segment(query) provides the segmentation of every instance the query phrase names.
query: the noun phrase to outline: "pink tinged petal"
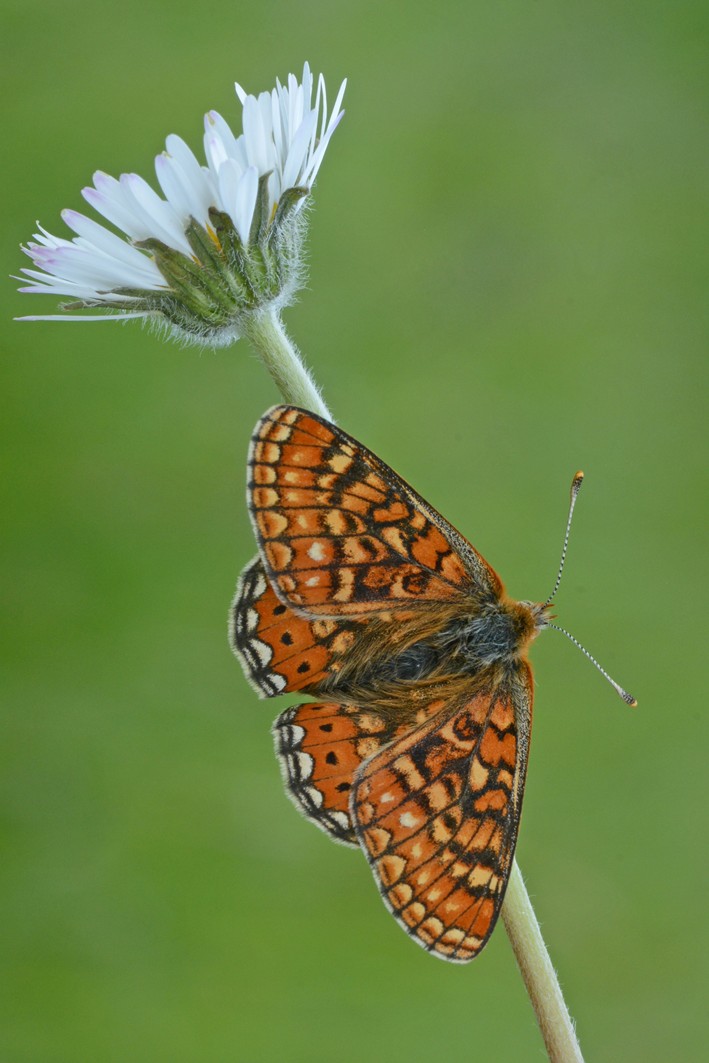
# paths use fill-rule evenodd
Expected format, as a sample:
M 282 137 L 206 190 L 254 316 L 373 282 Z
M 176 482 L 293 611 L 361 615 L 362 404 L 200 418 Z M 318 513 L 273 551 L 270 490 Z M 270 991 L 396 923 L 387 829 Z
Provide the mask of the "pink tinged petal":
M 22 268 L 21 272 L 31 279 L 37 282 L 31 286 L 23 287 L 19 291 L 59 295 L 65 295 L 84 300 L 96 300 L 103 301 L 108 298 L 116 297 L 127 302 L 134 301 L 137 297 L 121 295 L 117 297 L 110 284 L 102 285 L 96 275 L 92 275 L 89 283 L 79 275 L 78 271 L 65 264 L 61 264 L 64 273 L 60 273 L 58 267 L 56 275 Z M 115 289 L 123 285 L 115 284 Z M 24 277 L 16 278 L 24 281 Z M 71 273 L 76 273 L 72 278 Z
M 104 291 L 120 288 L 137 288 L 145 290 L 155 290 L 167 287 L 166 283 L 152 259 L 94 221 L 75 211 L 64 211 L 64 221 L 78 234 L 71 242 L 55 240 L 48 233 L 42 244 L 31 244 L 23 249 L 36 265 L 47 271 L 46 275 L 23 270 L 27 275 L 35 277 L 45 285 L 71 287 L 64 293 L 93 297 Z M 79 285 L 83 291 L 76 292 L 75 285 Z
M 61 283 L 77 284 L 98 292 L 112 290 L 122 287 L 145 287 L 142 278 L 121 263 L 100 254 L 90 247 L 81 247 L 75 243 L 70 249 L 44 250 L 30 255 L 36 265 L 55 277 Z
M 145 239 L 152 234 L 145 226 L 143 218 L 136 213 L 134 204 L 128 200 L 125 190 L 117 179 L 99 171 L 94 174 L 94 188 L 87 187 L 82 190 L 82 195 L 91 206 L 106 219 L 133 239 L 138 240 Z
M 32 260 L 44 273 L 32 270 L 22 269 L 23 273 L 51 286 L 58 284 L 63 284 L 79 285 L 83 288 L 97 292 L 99 286 L 96 274 L 82 266 L 79 250 L 73 245 L 71 249 L 61 249 L 57 250 L 29 248 L 24 250 Z
M 74 241 L 75 245 L 93 249 L 99 255 L 103 255 L 122 264 L 135 276 L 132 286 L 153 288 L 166 287 L 165 281 L 152 258 L 91 219 L 73 210 L 64 210 L 62 214 L 63 221 L 84 241 Z
M 177 214 L 169 204 L 162 200 L 143 178 L 136 174 L 122 174 L 120 180 L 123 187 L 135 205 L 136 216 L 143 218 L 149 236 L 156 237 L 166 244 L 188 256 L 193 254 L 184 234 L 184 229 Z

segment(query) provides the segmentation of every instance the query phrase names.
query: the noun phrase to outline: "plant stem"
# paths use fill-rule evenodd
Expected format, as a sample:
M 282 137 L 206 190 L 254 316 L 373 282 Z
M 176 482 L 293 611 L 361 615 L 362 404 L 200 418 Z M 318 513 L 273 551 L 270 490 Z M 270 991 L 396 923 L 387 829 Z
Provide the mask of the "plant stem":
M 518 865 L 514 860 L 502 910 L 502 918 L 538 1022 L 551 1063 L 584 1063 L 571 1017 L 565 1003 L 557 977 L 548 953 Z
M 331 421 L 331 416 L 311 375 L 304 365 L 298 352 L 286 333 L 276 311 L 267 310 L 260 313 L 246 316 L 244 331 L 272 378 L 285 402 L 310 410 Z
M 551 1063 L 583 1063 L 572 1022 L 519 869 L 515 860 L 502 909 L 502 917 L 543 1037 Z M 286 333 L 276 312 L 266 311 L 257 315 L 249 315 L 244 331 L 271 375 L 284 401 L 312 411 L 329 420 L 333 420 L 314 381 Z

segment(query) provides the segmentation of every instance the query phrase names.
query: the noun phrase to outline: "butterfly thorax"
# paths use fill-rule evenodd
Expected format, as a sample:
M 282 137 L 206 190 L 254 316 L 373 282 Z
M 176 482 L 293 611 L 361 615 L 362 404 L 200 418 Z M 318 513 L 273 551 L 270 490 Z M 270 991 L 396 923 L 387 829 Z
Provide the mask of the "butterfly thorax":
M 525 656 L 530 643 L 548 623 L 545 607 L 536 603 L 520 602 L 505 598 L 489 603 L 454 627 L 448 634 L 457 645 L 457 650 L 469 663 L 474 672 L 485 666 L 500 663 L 513 663 Z

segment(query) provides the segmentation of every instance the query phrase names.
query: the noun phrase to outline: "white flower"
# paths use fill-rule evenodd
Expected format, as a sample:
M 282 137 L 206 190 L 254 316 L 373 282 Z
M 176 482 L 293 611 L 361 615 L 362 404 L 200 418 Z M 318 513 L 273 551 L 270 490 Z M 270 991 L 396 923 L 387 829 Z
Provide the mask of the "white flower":
M 290 300 L 301 279 L 301 252 L 304 226 L 302 208 L 342 114 L 340 110 L 346 82 L 341 85 L 333 109 L 328 113 L 325 83 L 320 74 L 313 103 L 314 79 L 306 62 L 300 84 L 292 73 L 286 83 L 256 97 L 235 86 L 242 108 L 243 133 L 236 137 L 225 120 L 214 110 L 205 115 L 204 167 L 180 136 L 168 135 L 164 152 L 155 159 L 156 174 L 164 199 L 137 174 L 122 174 L 118 180 L 99 171 L 82 195 L 123 237 L 73 209 L 61 212 L 66 225 L 76 234 L 72 240 L 57 238 L 42 228 L 23 249 L 37 268 L 20 271 L 33 282 L 20 291 L 72 297 L 61 309 L 107 308 L 108 314 L 52 315 L 34 316 L 20 320 L 99 320 L 141 317 L 167 322 L 182 337 L 216 346 L 232 342 L 241 334 L 244 315 L 269 307 L 280 308 Z

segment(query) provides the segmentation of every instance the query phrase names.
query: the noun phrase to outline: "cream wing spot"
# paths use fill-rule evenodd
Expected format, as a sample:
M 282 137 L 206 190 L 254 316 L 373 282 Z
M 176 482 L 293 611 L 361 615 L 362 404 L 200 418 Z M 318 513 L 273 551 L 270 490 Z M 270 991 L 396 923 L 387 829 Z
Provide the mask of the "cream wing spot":
M 318 809 L 322 807 L 323 803 L 323 796 L 321 792 L 314 787 L 306 786 L 304 789 L 313 805 Z
M 305 737 L 306 732 L 300 725 L 294 724 L 285 724 L 283 729 L 291 744 L 294 746 L 301 743 Z
M 301 779 L 307 779 L 312 773 L 314 765 L 314 760 L 310 755 L 298 750 L 294 755 L 297 762 L 298 773 Z
M 308 555 L 313 561 L 318 562 L 323 560 L 325 556 L 325 550 L 323 544 L 316 539 L 307 550 Z
M 252 639 L 252 647 L 262 666 L 266 666 L 270 661 L 273 655 L 271 647 L 256 637 Z

